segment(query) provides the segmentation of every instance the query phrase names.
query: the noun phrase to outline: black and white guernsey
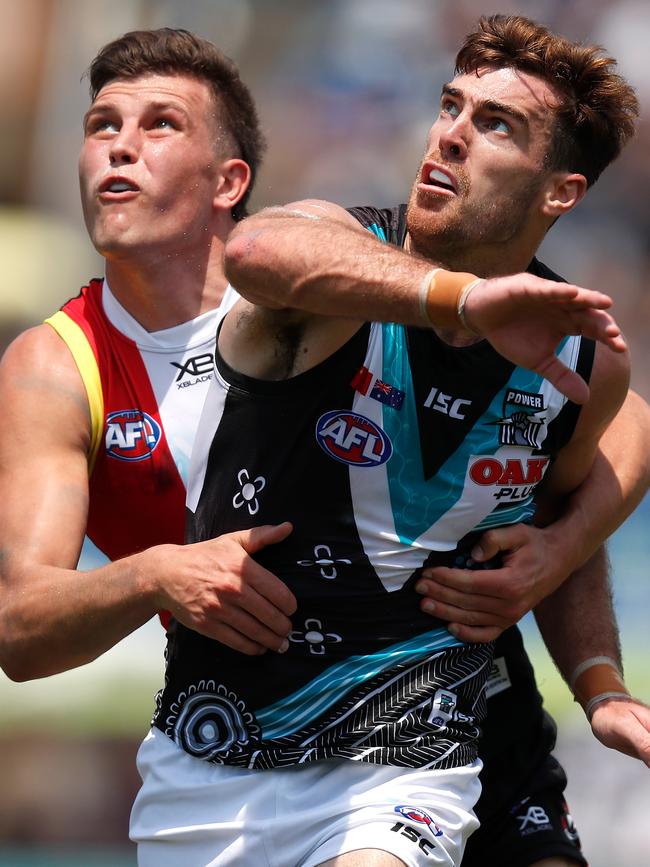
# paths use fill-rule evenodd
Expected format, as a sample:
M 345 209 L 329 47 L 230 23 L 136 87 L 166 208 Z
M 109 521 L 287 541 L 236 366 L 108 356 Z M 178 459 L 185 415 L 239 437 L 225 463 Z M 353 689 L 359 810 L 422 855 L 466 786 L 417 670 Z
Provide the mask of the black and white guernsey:
M 169 632 L 165 688 L 159 696 L 154 724 L 191 755 L 211 761 L 252 768 L 282 766 L 333 757 L 412 767 L 450 768 L 475 759 L 480 722 L 485 712 L 484 684 L 491 667 L 492 645 L 466 645 L 453 637 L 442 622 L 421 613 L 414 587 L 423 565 L 471 565 L 469 550 L 482 529 L 531 518 L 533 495 L 556 453 L 571 437 L 578 411 L 541 377 L 505 362 L 485 341 L 461 349 L 448 346 L 430 330 L 368 322 L 330 358 L 304 373 L 284 381 L 257 381 L 232 370 L 216 351 L 216 369 L 195 443 L 188 493 L 187 541 L 200 541 L 238 529 L 290 520 L 295 528 L 285 542 L 265 549 L 255 558 L 287 584 L 299 600 L 287 653 L 248 657 L 173 622 Z M 578 338 L 567 338 L 559 351 L 567 366 L 588 374 L 594 346 Z

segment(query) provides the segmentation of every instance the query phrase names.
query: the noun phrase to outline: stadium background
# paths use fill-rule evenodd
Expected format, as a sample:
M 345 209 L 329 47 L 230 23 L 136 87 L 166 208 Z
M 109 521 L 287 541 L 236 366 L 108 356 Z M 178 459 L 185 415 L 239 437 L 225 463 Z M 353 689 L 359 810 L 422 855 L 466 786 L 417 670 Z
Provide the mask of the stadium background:
M 257 207 L 307 196 L 329 197 L 343 204 L 390 205 L 405 198 L 436 108 L 441 84 L 449 78 L 456 46 L 481 13 L 514 12 L 529 15 L 576 39 L 605 44 L 639 93 L 643 115 L 637 139 L 544 245 L 542 259 L 574 282 L 610 292 L 633 352 L 634 387 L 649 399 L 647 323 L 650 317 L 650 207 L 650 64 L 650 7 L 645 0 L 524 0 L 494 4 L 486 0 L 203 0 L 0 0 L 0 105 L 0 342 L 43 318 L 102 268 L 86 239 L 79 209 L 76 164 L 88 86 L 80 77 L 99 47 L 128 29 L 180 25 L 210 38 L 238 62 L 256 97 L 270 147 L 252 204 Z M 14 684 L 0 673 L 0 867 L 124 866 L 136 863 L 125 837 L 130 805 L 138 784 L 133 765 L 136 743 L 145 732 L 162 670 L 162 635 L 154 621 L 98 661 L 74 672 L 32 683 Z M 547 657 L 530 617 L 524 625 L 547 703 L 560 722 L 559 755 L 570 771 L 568 798 L 592 867 L 641 867 L 650 861 L 650 779 L 647 768 L 596 743 Z M 628 680 L 636 695 L 650 702 L 647 633 L 650 498 L 646 500 L 611 542 L 611 553 Z

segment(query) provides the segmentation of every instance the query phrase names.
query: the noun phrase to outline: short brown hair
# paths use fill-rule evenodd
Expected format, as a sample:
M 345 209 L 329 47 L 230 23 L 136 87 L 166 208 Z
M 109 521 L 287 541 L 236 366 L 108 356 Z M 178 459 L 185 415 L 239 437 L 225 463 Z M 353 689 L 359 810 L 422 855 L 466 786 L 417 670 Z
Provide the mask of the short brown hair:
M 639 104 L 633 88 L 615 71 L 616 60 L 604 55 L 602 47 L 575 43 L 522 16 L 495 15 L 479 19 L 478 29 L 467 36 L 456 58 L 456 74 L 475 72 L 482 67 L 510 67 L 539 76 L 555 89 L 562 101 L 555 110 L 556 120 L 551 147 L 546 159 L 548 168 L 584 174 L 589 186 L 593 184 L 608 164 L 616 158 L 635 131 L 635 123 L 639 113 Z
M 90 94 L 93 101 L 104 86 L 112 80 L 134 78 L 150 73 L 169 74 L 186 74 L 204 81 L 210 86 L 216 103 L 221 109 L 226 128 L 237 156 L 247 162 L 251 169 L 251 183 L 244 197 L 233 209 L 233 217 L 238 220 L 246 216 L 246 207 L 266 145 L 259 123 L 256 107 L 250 91 L 240 78 L 236 65 L 210 42 L 183 29 L 162 28 L 157 30 L 131 31 L 103 47 L 92 62 L 87 73 L 90 80 Z

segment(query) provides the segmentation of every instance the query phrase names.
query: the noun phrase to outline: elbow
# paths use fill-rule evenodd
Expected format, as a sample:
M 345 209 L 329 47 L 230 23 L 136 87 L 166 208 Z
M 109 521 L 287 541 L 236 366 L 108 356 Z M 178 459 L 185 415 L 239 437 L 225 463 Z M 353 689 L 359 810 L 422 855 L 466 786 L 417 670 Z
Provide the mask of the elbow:
M 282 237 L 285 233 L 271 218 L 256 215 L 248 218 L 234 228 L 224 246 L 224 272 L 229 283 L 250 303 L 269 308 L 282 308 L 291 306 L 293 286 L 293 268 L 295 257 L 295 248 Z
M 42 663 L 47 654 L 39 654 L 40 662 L 27 648 L 20 636 L 11 628 L 11 624 L 16 622 L 16 617 L 8 612 L 3 610 L 0 614 L 0 668 L 9 680 L 18 683 L 36 679 L 43 676 Z
M 40 676 L 29 665 L 27 660 L 23 657 L 21 653 L 13 651 L 4 643 L 0 647 L 0 668 L 9 680 L 18 683 L 26 682 L 35 679 Z
M 224 266 L 225 274 L 230 283 L 237 288 L 245 286 L 254 268 L 254 249 L 255 245 L 247 231 L 241 231 L 240 224 L 231 232 L 224 246 Z
M 247 221 L 243 224 L 239 224 L 233 231 L 227 240 L 224 249 L 224 269 L 226 277 L 231 284 L 241 295 L 252 303 L 262 303 L 266 300 L 264 296 L 264 287 L 267 275 L 266 267 L 270 256 L 262 237 L 254 224 L 251 228 L 246 226 Z
M 0 668 L 8 679 L 16 683 L 22 683 L 47 677 L 57 673 L 63 669 L 47 665 L 47 660 L 41 653 L 36 657 L 20 650 L 10 649 L 3 646 L 0 650 Z
M 36 679 L 36 675 L 31 675 L 29 672 L 25 671 L 19 667 L 15 669 L 3 662 L 0 667 L 9 680 L 16 683 L 23 683 Z

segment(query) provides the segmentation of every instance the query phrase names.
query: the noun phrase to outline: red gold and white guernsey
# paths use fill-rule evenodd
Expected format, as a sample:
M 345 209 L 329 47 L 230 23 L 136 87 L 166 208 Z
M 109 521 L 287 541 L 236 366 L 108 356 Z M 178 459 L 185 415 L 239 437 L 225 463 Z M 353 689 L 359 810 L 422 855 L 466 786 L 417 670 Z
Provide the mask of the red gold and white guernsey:
M 93 544 L 110 559 L 116 559 L 160 543 L 183 543 L 186 481 L 194 436 L 213 369 L 215 339 L 218 322 L 239 297 L 229 286 L 220 307 L 174 327 L 148 333 L 115 298 L 105 280 L 94 279 L 45 322 L 54 328 L 70 349 L 82 377 L 87 393 L 92 427 L 89 457 L 90 493 L 87 535 Z

